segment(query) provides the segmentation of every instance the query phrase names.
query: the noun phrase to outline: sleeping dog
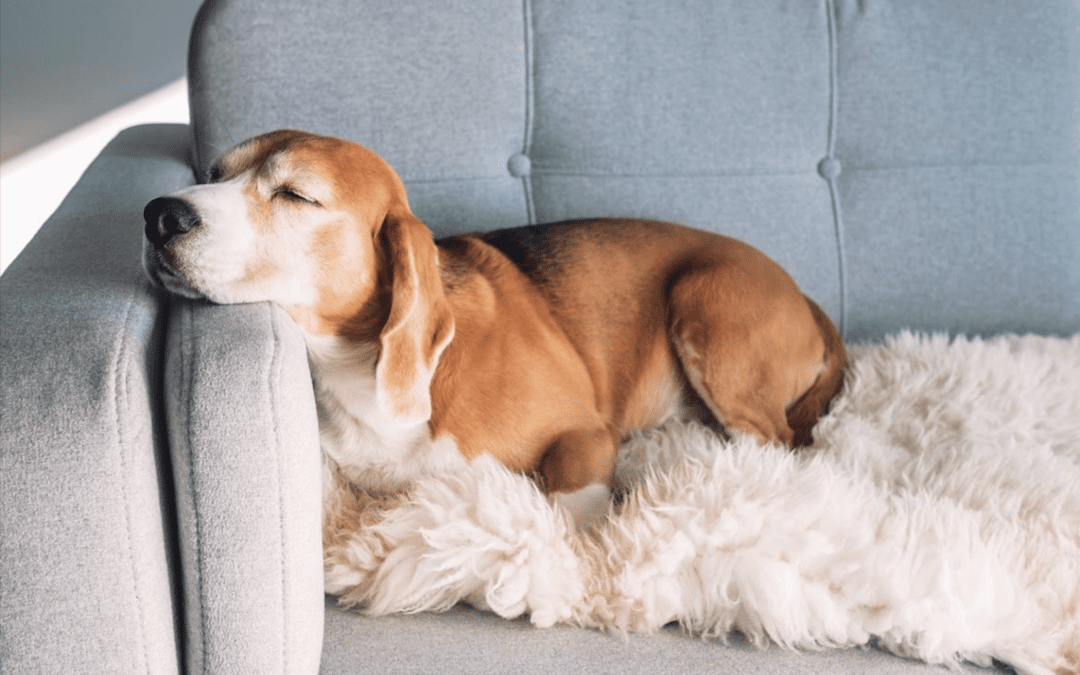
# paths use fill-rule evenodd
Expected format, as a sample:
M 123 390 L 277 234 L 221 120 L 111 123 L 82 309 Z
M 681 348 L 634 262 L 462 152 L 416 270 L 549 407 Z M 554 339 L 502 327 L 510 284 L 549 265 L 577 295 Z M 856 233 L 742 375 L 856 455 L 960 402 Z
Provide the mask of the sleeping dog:
M 226 152 L 211 168 L 210 181 L 151 201 L 145 208 L 144 267 L 154 281 L 175 294 L 222 303 L 274 301 L 286 310 L 304 333 L 317 393 L 321 442 L 330 481 L 346 481 L 373 494 L 393 493 L 464 458 L 490 453 L 511 469 L 530 474 L 583 525 L 606 510 L 618 443 L 630 434 L 688 415 L 771 443 L 810 444 L 812 427 L 841 387 L 847 360 L 843 343 L 828 317 L 777 264 L 746 243 L 669 223 L 635 220 L 589 220 L 519 228 L 435 240 L 427 227 L 411 212 L 403 183 L 391 167 L 368 148 L 339 139 L 286 129 L 256 137 Z

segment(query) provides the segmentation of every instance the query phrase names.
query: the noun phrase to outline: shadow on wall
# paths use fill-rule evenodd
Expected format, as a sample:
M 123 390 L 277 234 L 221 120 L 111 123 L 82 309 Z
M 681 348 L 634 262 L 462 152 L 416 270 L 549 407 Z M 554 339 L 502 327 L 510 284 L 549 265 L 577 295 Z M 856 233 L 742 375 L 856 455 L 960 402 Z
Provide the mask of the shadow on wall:
M 0 129 L 0 161 L 4 161 L 104 113 L 177 80 L 185 75 L 187 43 L 191 26 L 201 0 L 95 0 L 92 4 L 78 0 L 0 0 Z

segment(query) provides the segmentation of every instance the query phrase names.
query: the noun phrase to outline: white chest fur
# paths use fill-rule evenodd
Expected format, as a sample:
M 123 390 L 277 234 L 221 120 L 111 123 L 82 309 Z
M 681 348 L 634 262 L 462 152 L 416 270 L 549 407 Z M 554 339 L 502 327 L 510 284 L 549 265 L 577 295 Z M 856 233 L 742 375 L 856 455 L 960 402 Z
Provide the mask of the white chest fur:
M 376 349 L 347 344 L 336 338 L 307 336 L 309 358 L 315 382 L 321 445 L 325 460 L 333 463 L 347 480 L 373 493 L 386 494 L 405 490 L 417 479 L 445 471 L 464 462 L 452 438 L 447 435 L 433 441 L 427 422 L 407 427 L 381 415 L 376 404 Z

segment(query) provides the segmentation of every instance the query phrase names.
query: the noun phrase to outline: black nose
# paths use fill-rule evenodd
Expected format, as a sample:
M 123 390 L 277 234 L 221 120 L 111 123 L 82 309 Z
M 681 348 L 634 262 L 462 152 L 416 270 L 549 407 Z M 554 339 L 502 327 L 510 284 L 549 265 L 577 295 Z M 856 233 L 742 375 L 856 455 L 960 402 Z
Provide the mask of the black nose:
M 145 235 L 150 242 L 160 246 L 164 244 L 177 235 L 190 231 L 200 223 L 200 218 L 192 206 L 185 200 L 173 197 L 160 197 L 149 202 L 144 209 Z

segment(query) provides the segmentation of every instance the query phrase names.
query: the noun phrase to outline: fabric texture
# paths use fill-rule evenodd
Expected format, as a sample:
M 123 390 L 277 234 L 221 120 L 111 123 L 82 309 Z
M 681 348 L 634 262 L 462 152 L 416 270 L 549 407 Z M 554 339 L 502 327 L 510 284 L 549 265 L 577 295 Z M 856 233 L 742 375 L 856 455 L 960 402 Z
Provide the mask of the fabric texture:
M 494 228 L 523 222 L 527 213 L 522 180 L 508 173 L 507 160 L 524 148 L 526 105 L 523 5 L 516 0 L 450 0 L 432 3 L 388 3 L 339 0 L 308 2 L 227 0 L 205 4 L 195 22 L 188 72 L 198 166 L 203 172 L 220 152 L 249 137 L 278 128 L 296 128 L 360 140 L 385 157 L 409 183 L 412 207 L 441 234 Z
M 192 184 L 186 125 L 154 125 L 126 130 L 103 150 L 56 212 L 0 279 L 0 610 L 0 673 L 15 675 L 27 673 L 174 673 L 179 671 L 175 589 L 174 520 L 161 402 L 161 351 L 167 298 L 150 288 L 139 265 L 142 205 L 153 196 Z
M 843 212 L 851 336 L 873 338 L 877 331 L 903 327 L 985 334 L 1030 331 L 1067 335 L 1080 329 L 1080 117 L 1080 6 L 1070 1 L 1031 4 L 998 0 L 979 4 L 853 2 L 837 3 L 837 86 L 836 155 L 844 164 L 837 185 Z
M 511 673 L 517 675 L 625 675 L 630 672 L 663 675 L 710 673 L 725 675 L 939 675 L 952 672 L 970 675 L 1003 675 L 1009 671 L 980 669 L 964 663 L 954 671 L 908 659 L 901 659 L 878 649 L 858 649 L 797 652 L 772 646 L 760 651 L 735 634 L 726 644 L 689 635 L 674 624 L 652 634 L 621 635 L 563 625 L 538 630 L 525 619 L 511 620 L 460 605 L 444 613 L 397 614 L 374 617 L 342 609 L 328 598 L 326 609 L 326 629 L 329 639 L 324 642 L 321 675 L 371 675 L 439 672 L 448 675 L 480 675 Z
M 745 239 L 779 261 L 836 321 L 849 341 L 872 340 L 903 328 L 973 334 L 1026 331 L 1065 335 L 1080 330 L 1080 134 L 1075 116 L 1080 103 L 1080 9 L 1070 0 L 1031 4 L 1008 0 L 962 6 L 925 0 L 914 2 L 827 0 L 815 3 L 607 2 L 556 0 L 373 4 L 330 2 L 302 6 L 231 0 L 209 4 L 199 17 L 191 57 L 193 115 L 201 168 L 228 144 L 285 125 L 344 136 L 380 151 L 405 178 L 414 210 L 439 235 L 579 217 L 636 216 L 678 221 Z
M 313 392 L 301 335 L 281 309 L 264 304 L 223 307 L 206 303 L 178 302 L 172 309 L 168 331 L 165 373 L 170 445 L 175 474 L 186 615 L 187 673 L 311 673 L 317 670 L 323 630 L 321 542 L 320 530 L 321 470 Z

